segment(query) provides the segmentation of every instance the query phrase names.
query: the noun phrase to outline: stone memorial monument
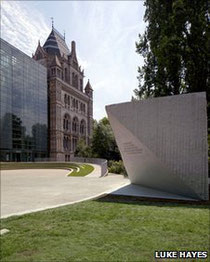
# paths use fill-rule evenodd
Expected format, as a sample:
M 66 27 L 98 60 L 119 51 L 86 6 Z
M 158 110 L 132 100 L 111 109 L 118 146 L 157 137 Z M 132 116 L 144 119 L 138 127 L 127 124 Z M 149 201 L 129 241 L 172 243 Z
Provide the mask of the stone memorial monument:
M 207 133 L 207 128 L 206 95 L 204 91 L 200 93 L 195 93 L 156 98 L 151 98 L 144 100 L 111 105 L 105 107 L 126 169 L 131 183 L 143 186 L 157 190 L 163 191 L 190 198 L 204 200 L 208 200 L 208 156 Z

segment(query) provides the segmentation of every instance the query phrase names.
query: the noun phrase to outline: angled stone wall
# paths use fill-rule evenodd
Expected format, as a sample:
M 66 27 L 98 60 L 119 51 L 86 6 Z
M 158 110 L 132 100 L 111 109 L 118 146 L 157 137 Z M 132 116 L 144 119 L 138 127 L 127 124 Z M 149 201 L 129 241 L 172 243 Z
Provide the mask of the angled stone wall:
M 138 184 L 160 190 L 198 199 L 208 199 L 208 181 L 207 124 L 206 101 L 206 95 L 203 91 L 202 93 L 196 93 L 157 98 L 112 105 L 106 107 L 107 113 L 129 177 L 132 184 Z

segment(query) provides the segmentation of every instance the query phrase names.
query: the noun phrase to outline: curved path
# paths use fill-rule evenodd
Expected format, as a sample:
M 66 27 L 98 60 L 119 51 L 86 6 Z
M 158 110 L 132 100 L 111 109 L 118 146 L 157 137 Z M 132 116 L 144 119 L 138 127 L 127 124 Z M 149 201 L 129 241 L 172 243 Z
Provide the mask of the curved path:
M 94 169 L 90 174 L 86 176 L 86 178 L 89 177 L 93 177 L 97 178 L 101 177 L 101 166 L 95 164 L 91 164 L 94 168 Z
M 2 218 L 14 215 L 18 215 L 37 211 L 60 206 L 98 197 L 101 195 L 111 192 L 125 185 L 129 184 L 129 180 L 120 175 L 110 175 L 100 178 L 100 166 L 94 165 L 95 171 L 91 174 L 85 177 L 68 177 L 69 170 L 55 169 L 40 169 L 6 170 L 1 171 L 1 216 Z

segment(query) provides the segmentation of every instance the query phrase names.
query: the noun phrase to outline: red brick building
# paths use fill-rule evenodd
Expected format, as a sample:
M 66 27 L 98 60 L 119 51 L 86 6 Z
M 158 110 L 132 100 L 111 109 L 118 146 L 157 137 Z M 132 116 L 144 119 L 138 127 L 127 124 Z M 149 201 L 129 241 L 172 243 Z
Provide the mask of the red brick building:
M 53 26 L 52 30 L 43 46 L 39 43 L 33 58 L 47 68 L 48 82 L 48 94 L 49 116 L 49 155 L 51 159 L 62 161 L 69 161 L 75 150 L 79 139 L 84 139 L 88 145 L 92 134 L 93 124 L 93 90 L 90 84 L 89 79 L 84 89 L 84 70 L 82 70 L 78 63 L 76 52 L 76 45 L 73 40 L 71 44 L 71 52 L 69 49 L 65 41 L 65 37 L 60 34 Z

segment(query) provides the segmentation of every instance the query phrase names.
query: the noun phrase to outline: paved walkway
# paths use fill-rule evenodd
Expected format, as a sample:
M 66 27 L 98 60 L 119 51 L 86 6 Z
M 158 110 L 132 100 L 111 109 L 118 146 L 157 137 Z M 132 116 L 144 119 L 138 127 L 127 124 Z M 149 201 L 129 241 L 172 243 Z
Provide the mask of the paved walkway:
M 85 177 L 92 177 L 99 178 L 101 175 L 101 167 L 100 166 L 95 164 L 92 164 L 90 165 L 94 166 L 94 170 L 88 175 Z
M 59 206 L 81 201 L 86 199 L 90 199 L 113 191 L 125 185 L 129 184 L 129 180 L 120 175 L 113 175 L 113 174 L 100 178 L 100 167 L 97 167 L 91 175 L 84 177 L 68 177 L 69 170 L 49 169 L 39 169 L 13 170 L 1 171 L 1 218 L 13 215 L 22 214 Z

